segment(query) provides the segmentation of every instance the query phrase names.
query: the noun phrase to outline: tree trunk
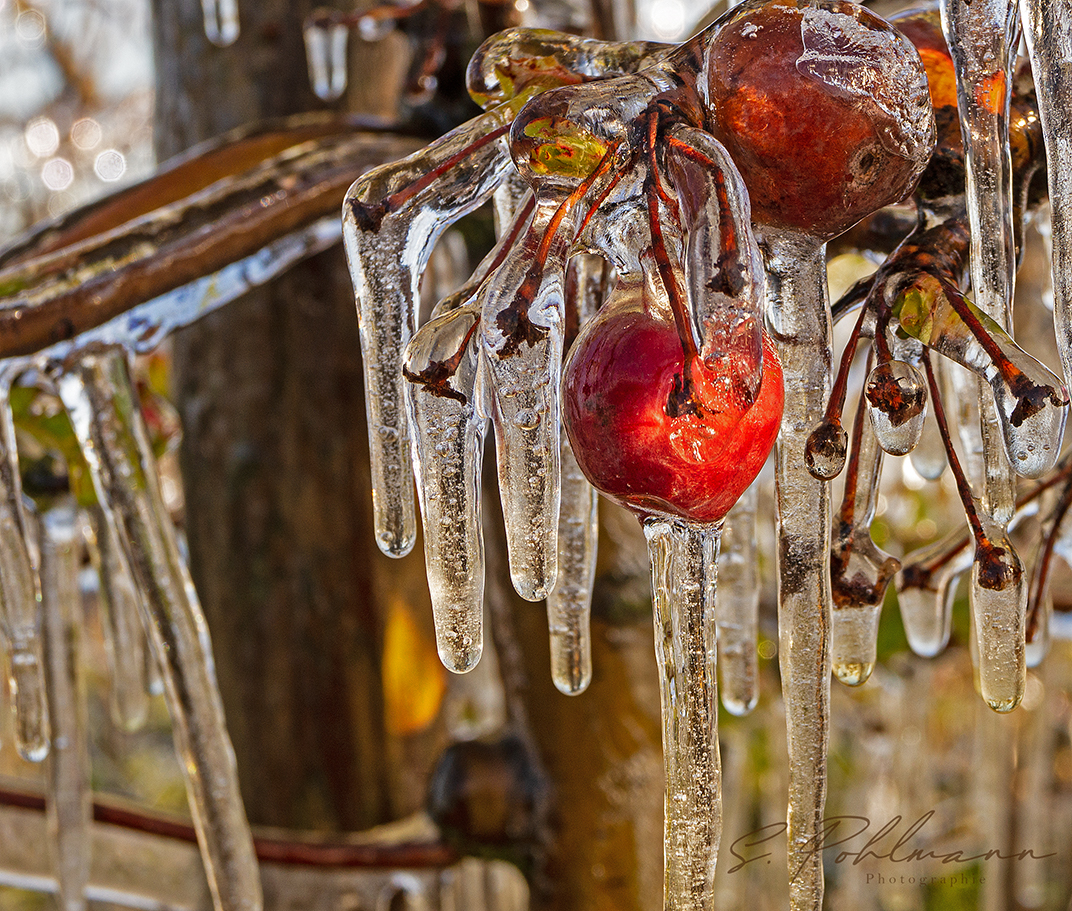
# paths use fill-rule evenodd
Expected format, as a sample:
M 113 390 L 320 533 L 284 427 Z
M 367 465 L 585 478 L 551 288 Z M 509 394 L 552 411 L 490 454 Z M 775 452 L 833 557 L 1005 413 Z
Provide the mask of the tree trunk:
M 277 826 L 357 830 L 407 814 L 420 805 L 422 776 L 397 761 L 401 746 L 388 729 L 382 682 L 385 604 L 398 604 L 420 623 L 430 615 L 419 550 L 404 561 L 390 561 L 378 553 L 371 530 L 370 486 L 356 315 L 341 249 L 336 248 L 297 267 L 269 287 L 256 291 L 174 337 L 174 383 L 184 427 L 181 461 L 186 493 L 186 523 L 194 578 L 209 622 L 223 698 L 250 822 Z M 241 4 L 241 36 L 231 48 L 216 48 L 204 38 L 200 0 L 158 0 L 154 4 L 158 80 L 157 145 L 161 159 L 245 122 L 323 107 L 309 90 L 301 26 L 313 0 L 271 0 Z M 381 74 L 380 93 L 363 84 L 361 94 L 393 109 L 391 82 L 399 67 L 365 57 L 361 70 Z M 397 49 L 364 45 L 365 52 L 398 61 Z M 423 730 L 417 739 L 438 740 L 436 731 Z

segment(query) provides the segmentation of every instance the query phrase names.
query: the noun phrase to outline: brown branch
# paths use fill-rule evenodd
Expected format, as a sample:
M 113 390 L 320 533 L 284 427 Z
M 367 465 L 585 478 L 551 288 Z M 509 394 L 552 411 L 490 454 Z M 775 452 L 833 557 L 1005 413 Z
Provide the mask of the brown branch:
M 193 159 L 86 212 L 53 236 L 42 232 L 33 243 L 21 244 L 0 273 L 0 358 L 31 354 L 95 327 L 137 305 L 213 272 L 254 253 L 273 241 L 340 211 L 345 191 L 357 176 L 372 166 L 410 154 L 420 143 L 389 132 L 353 132 L 336 128 L 334 132 L 294 144 L 266 135 L 249 145 L 229 147 L 207 155 L 206 173 L 227 175 L 170 203 L 149 209 L 193 184 L 203 158 Z M 227 167 L 281 146 L 285 150 L 236 174 Z
M 367 844 L 344 841 L 288 839 L 280 837 L 255 834 L 253 839 L 255 852 L 259 861 L 302 866 L 333 866 L 351 868 L 431 868 L 444 867 L 459 861 L 459 856 L 453 849 L 439 842 L 386 844 Z M 196 833 L 192 824 L 174 817 L 95 798 L 92 805 L 94 821 L 165 838 L 196 844 Z M 38 812 L 45 812 L 46 797 L 33 792 L 0 787 L 0 805 Z

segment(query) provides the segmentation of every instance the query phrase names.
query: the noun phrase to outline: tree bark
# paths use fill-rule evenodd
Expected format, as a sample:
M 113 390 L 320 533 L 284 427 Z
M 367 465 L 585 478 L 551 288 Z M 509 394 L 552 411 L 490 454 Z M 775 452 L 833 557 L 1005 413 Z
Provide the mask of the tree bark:
M 401 742 L 389 729 L 382 682 L 385 604 L 399 604 L 422 628 L 430 615 L 419 550 L 401 562 L 380 556 L 371 531 L 370 486 L 357 328 L 352 291 L 340 248 L 305 262 L 267 288 L 249 295 L 174 337 L 174 383 L 184 428 L 181 461 L 186 493 L 186 523 L 193 574 L 211 628 L 219 680 L 249 816 L 254 824 L 353 831 L 403 816 L 420 805 L 423 772 L 398 761 L 403 747 L 418 746 L 422 756 L 443 734 L 434 724 Z M 157 0 L 154 4 L 157 69 L 157 149 L 161 158 L 250 120 L 324 107 L 310 89 L 301 29 L 313 0 L 268 0 L 241 4 L 241 36 L 231 48 L 215 48 L 204 36 L 200 0 Z M 365 45 L 361 71 L 378 73 L 377 86 L 359 86 L 361 98 L 378 100 L 380 114 L 393 113 L 392 81 L 400 81 L 397 49 Z

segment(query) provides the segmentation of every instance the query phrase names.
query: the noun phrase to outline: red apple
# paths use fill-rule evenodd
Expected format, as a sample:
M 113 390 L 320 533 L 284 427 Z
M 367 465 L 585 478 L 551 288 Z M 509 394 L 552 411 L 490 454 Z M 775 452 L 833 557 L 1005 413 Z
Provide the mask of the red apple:
M 692 361 L 691 377 L 696 409 L 675 408 L 685 368 L 682 346 L 673 323 L 633 300 L 624 306 L 611 303 L 587 326 L 570 350 L 563 377 L 563 421 L 579 465 L 593 485 L 608 497 L 642 515 L 670 515 L 708 524 L 721 520 L 758 474 L 778 434 L 784 399 L 781 365 L 771 340 L 764 333 L 763 380 L 753 403 L 741 400 L 741 384 L 707 367 L 698 357 Z
M 723 142 L 740 170 L 750 195 L 753 219 L 757 224 L 794 230 L 825 239 L 836 236 L 873 211 L 900 200 L 911 192 L 928 161 L 934 142 L 934 124 L 924 68 L 913 45 L 885 21 L 860 6 L 839 0 L 771 0 L 761 5 L 745 4 L 720 27 L 712 42 L 705 72 L 713 118 L 712 132 Z

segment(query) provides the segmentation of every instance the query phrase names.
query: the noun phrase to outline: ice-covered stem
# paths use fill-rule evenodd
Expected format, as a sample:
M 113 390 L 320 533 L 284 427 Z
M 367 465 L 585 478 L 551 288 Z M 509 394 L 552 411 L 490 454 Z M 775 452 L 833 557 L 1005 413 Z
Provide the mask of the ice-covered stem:
M 547 599 L 552 680 L 559 690 L 568 695 L 576 695 L 588 688 L 592 673 L 591 645 L 589 623 L 594 580 L 598 533 L 598 495 L 580 469 L 566 435 L 561 434 L 561 501 L 558 532 L 558 574 L 555 587 Z M 593 317 L 608 292 L 607 264 L 600 256 L 581 254 L 571 259 L 566 278 L 565 301 L 565 345 L 569 345 L 583 324 Z
M 374 521 L 378 546 L 388 556 L 400 557 L 409 552 L 415 541 L 416 530 L 410 462 L 410 432 L 404 409 L 403 353 L 415 329 L 419 282 L 437 239 L 450 225 L 485 202 L 513 168 L 503 139 L 516 110 L 508 103 L 475 118 L 410 157 L 370 171 L 351 186 L 343 207 L 344 241 L 355 292 L 360 327 L 372 472 Z
M 92 821 L 86 697 L 82 676 L 82 604 L 78 578 L 81 556 L 76 510 L 72 501 L 64 500 L 51 507 L 39 520 L 40 561 L 46 678 L 51 732 L 51 747 L 48 759 L 47 819 L 62 911 L 82 911 L 86 906 L 85 888 L 89 882 Z
M 147 677 L 147 642 L 142 617 L 146 615 L 146 608 L 138 605 L 143 596 L 137 586 L 114 525 L 114 517 L 96 504 L 88 509 L 89 535 L 89 551 L 100 581 L 100 597 L 105 634 L 104 639 L 110 677 L 110 708 L 113 721 L 122 729 L 129 731 L 140 729 L 147 716 L 149 707 L 149 683 Z
M 714 612 L 715 586 L 720 527 L 697 525 L 683 521 L 652 518 L 645 522 L 652 572 L 656 655 L 660 673 L 665 777 L 664 812 L 664 911 L 713 911 L 715 867 L 722 826 L 721 774 L 717 728 L 716 631 Z
M 861 395 L 854 423 L 852 445 L 845 482 L 844 496 L 838 517 L 836 539 L 831 552 L 831 576 L 834 608 L 832 615 L 832 663 L 834 674 L 843 683 L 855 686 L 865 682 L 873 670 L 876 660 L 879 618 L 886 588 L 900 567 L 899 561 L 876 546 L 871 538 L 870 526 L 875 514 L 883 452 L 866 410 L 866 397 Z
M 870 306 L 870 299 L 866 299 L 842 354 L 822 422 L 809 436 L 806 443 L 804 457 L 809 471 L 819 480 L 831 480 L 839 475 L 844 467 L 848 446 L 848 436 L 842 425 L 842 415 L 846 398 L 849 374 L 860 340 L 867 334 L 874 334 L 867 331 L 867 323 L 873 322 L 874 315 Z M 858 283 L 857 287 L 847 292 L 842 301 L 850 296 L 867 298 L 866 289 L 861 290 L 862 283 Z
M 873 309 L 879 328 L 894 319 L 905 334 L 973 371 L 990 385 L 997 404 L 1005 452 L 1019 474 L 1037 478 L 1051 468 L 1057 456 L 1067 411 L 1068 395 L 1058 378 L 1017 346 L 1001 325 L 967 300 L 959 289 L 970 244 L 965 211 L 959 208 L 943 221 L 928 228 L 919 226 L 896 249 L 873 276 L 855 285 L 834 308 L 842 311 L 864 294 L 866 310 Z M 875 331 L 876 344 L 884 339 L 883 331 Z M 831 407 L 835 403 L 839 386 L 836 382 Z
M 828 484 L 810 475 L 803 458 L 807 436 L 823 416 L 830 383 L 831 347 L 824 244 L 795 233 L 770 231 L 761 245 L 766 263 L 770 322 L 784 372 L 785 408 L 776 453 L 778 520 L 779 657 L 787 721 L 789 761 L 788 859 L 791 911 L 819 911 L 822 905 L 823 874 L 820 844 L 826 794 L 826 757 L 829 737 L 831 586 L 829 570 L 830 534 L 830 506 Z
M 1038 99 L 1038 111 L 1044 133 L 1053 240 L 1051 264 L 1055 303 L 1054 310 L 1055 328 L 1066 384 L 1072 384 L 1072 119 L 1067 114 L 1072 108 L 1072 72 L 1068 65 L 1068 49 L 1072 36 L 1072 10 L 1065 4 L 1048 0 L 1022 0 L 1021 9 Z
M 989 706 L 997 712 L 1010 712 L 1022 700 L 1026 679 L 1025 650 L 1025 622 L 1027 591 L 1022 564 L 1009 540 L 1005 526 L 999 524 L 978 507 L 950 439 L 948 426 L 929 355 L 924 354 L 924 362 L 936 419 L 946 444 L 949 462 L 975 543 L 975 551 L 972 566 L 971 605 L 978 645 L 978 665 L 981 694 Z
M 10 405 L 10 387 L 13 377 L 4 372 L 0 377 L 0 633 L 6 647 L 8 682 L 14 716 L 15 743 L 20 755 L 29 761 L 41 761 L 49 750 L 48 715 L 43 674 L 39 582 L 32 563 L 29 545 L 29 528 L 24 505 L 13 418 Z
M 480 481 L 486 423 L 480 369 L 480 348 L 475 336 L 480 324 L 479 301 L 436 317 L 419 330 L 407 347 L 403 370 L 409 382 L 405 390 L 407 412 L 414 436 L 413 462 L 423 519 L 425 559 L 439 654 L 446 668 L 460 674 L 471 670 L 479 659 L 483 648 L 482 627 L 484 580 L 484 545 L 480 517 Z
M 751 210 L 743 180 L 722 144 L 705 132 L 681 124 L 670 129 L 666 144 L 675 154 L 670 169 L 688 236 L 685 258 L 686 285 L 693 324 L 701 344 L 701 354 L 706 365 L 720 375 L 730 378 L 743 401 L 751 405 L 762 381 L 762 340 L 765 285 L 762 261 L 751 225 Z
M 933 657 L 943 649 L 949 638 L 953 587 L 957 577 L 971 567 L 973 552 L 969 545 L 973 538 L 968 530 L 958 529 L 923 550 L 910 554 L 898 577 L 899 602 L 907 637 L 914 652 L 924 657 Z M 1033 504 L 1046 492 L 1061 484 L 1067 484 L 1072 473 L 1072 459 L 1067 459 L 1047 479 L 1017 499 L 1017 512 L 1014 521 L 1035 508 Z
M 718 583 L 716 606 L 719 681 L 722 705 L 733 715 L 741 716 L 749 713 L 757 704 L 759 693 L 757 642 L 760 586 L 756 529 L 758 497 L 757 484 L 753 483 L 732 508 L 724 520 L 718 564 Z
M 226 729 L 205 619 L 178 547 L 175 530 L 164 504 L 150 442 L 122 351 L 110 350 L 89 353 L 58 371 L 57 386 L 84 455 L 101 508 L 114 517 L 121 541 L 150 615 L 144 618 L 162 663 L 166 699 L 206 872 L 217 911 L 259 911 L 262 905 L 260 881 L 251 836 L 240 794 L 233 751 Z

